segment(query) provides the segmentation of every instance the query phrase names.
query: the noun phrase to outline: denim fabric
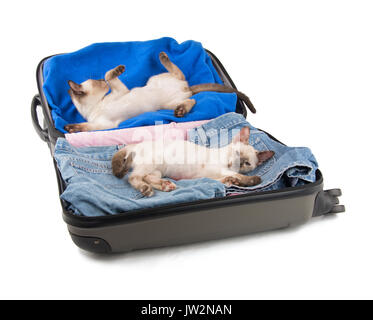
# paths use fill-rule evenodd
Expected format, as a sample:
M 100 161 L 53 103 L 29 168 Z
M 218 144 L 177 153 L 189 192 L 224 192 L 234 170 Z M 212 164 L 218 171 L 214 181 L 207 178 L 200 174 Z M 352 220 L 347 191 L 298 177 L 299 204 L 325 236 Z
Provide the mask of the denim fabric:
M 201 145 L 215 148 L 220 147 L 224 147 L 232 141 L 232 137 L 239 133 L 240 129 L 246 126 L 250 126 L 250 136 L 249 143 L 258 151 L 273 150 L 276 154 L 269 160 L 248 174 L 261 176 L 262 181 L 259 185 L 248 187 L 242 187 L 234 186 L 227 188 L 227 194 L 245 193 L 249 191 L 265 191 L 274 190 L 287 187 L 293 187 L 301 185 L 308 182 L 314 182 L 316 179 L 317 162 L 310 149 L 303 147 L 288 147 L 271 139 L 268 135 L 249 124 L 243 116 L 236 113 L 228 113 L 206 123 L 201 126 L 188 131 L 188 140 Z
M 219 182 L 205 178 L 199 179 L 174 181 L 178 188 L 171 192 L 162 192 L 155 189 L 155 195 L 149 198 L 145 197 L 128 183 L 127 178 L 119 179 L 112 174 L 111 163 L 112 157 L 122 146 L 91 147 L 79 148 L 72 147 L 64 138 L 59 138 L 56 143 L 54 156 L 63 179 L 66 183 L 67 187 L 60 197 L 69 203 L 69 209 L 73 211 L 76 215 L 93 216 L 113 215 L 126 211 L 187 202 L 225 196 L 225 186 Z
M 243 116 L 235 113 L 229 113 L 188 131 L 188 139 L 193 142 L 213 148 L 226 146 L 232 141 L 232 137 L 239 133 L 240 129 L 245 126 L 249 126 L 251 130 L 249 143 L 256 149 L 260 151 L 269 150 L 275 151 L 275 155 L 269 160 L 248 174 L 258 175 L 263 179 L 260 185 L 249 187 L 242 187 L 234 186 L 227 188 L 221 183 L 207 178 L 174 181 L 179 188 L 171 192 L 163 192 L 155 190 L 155 195 L 149 198 L 145 197 L 129 185 L 127 178 L 119 179 L 112 175 L 111 162 L 112 157 L 122 146 L 89 147 L 79 148 L 72 147 L 65 139 L 59 138 L 56 144 L 54 156 L 62 176 L 67 186 L 61 197 L 70 204 L 69 208 L 77 215 L 94 216 L 111 215 L 133 210 L 213 198 L 233 194 L 238 194 L 256 191 L 266 191 L 302 185 L 316 180 L 317 161 L 308 148 L 293 148 L 285 146 L 273 140 L 266 134 L 250 125 Z

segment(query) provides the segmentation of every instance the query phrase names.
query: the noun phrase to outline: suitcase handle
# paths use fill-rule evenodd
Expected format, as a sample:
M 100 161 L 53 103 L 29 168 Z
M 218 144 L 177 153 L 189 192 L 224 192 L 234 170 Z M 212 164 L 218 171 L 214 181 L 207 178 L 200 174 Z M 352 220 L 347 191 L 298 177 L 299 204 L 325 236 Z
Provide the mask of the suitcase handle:
M 42 105 L 41 102 L 39 94 L 36 94 L 33 98 L 31 104 L 31 115 L 34 128 L 36 132 L 39 136 L 44 142 L 49 142 L 49 138 L 48 131 L 47 129 L 43 129 L 40 124 L 39 121 L 37 114 L 37 107 Z

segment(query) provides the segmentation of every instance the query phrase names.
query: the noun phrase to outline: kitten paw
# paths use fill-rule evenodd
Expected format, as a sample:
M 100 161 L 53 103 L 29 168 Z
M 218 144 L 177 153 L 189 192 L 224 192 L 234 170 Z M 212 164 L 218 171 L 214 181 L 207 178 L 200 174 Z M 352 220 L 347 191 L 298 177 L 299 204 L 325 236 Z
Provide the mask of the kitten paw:
M 112 80 L 120 76 L 125 70 L 125 66 L 124 65 L 120 65 L 115 68 L 107 72 L 106 76 L 105 74 L 105 79 L 108 81 Z
M 170 60 L 169 59 L 168 55 L 164 52 L 160 52 L 159 57 L 159 58 L 162 62 L 166 62 Z
M 117 66 L 114 70 L 114 71 L 116 75 L 116 76 L 120 76 L 125 70 L 125 66 L 124 65 L 121 65 Z
M 153 196 L 154 194 L 153 188 L 149 185 L 145 184 L 141 186 L 139 190 L 144 196 L 149 197 Z
M 229 187 L 229 186 L 236 185 L 240 185 L 240 180 L 238 178 L 231 176 L 227 176 L 229 177 L 225 177 L 222 181 L 222 183 Z
M 184 105 L 180 105 L 175 109 L 174 113 L 175 117 L 180 117 L 178 118 L 185 116 L 185 115 L 187 112 L 187 111 Z
M 172 182 L 167 180 L 163 180 L 161 185 L 162 191 L 167 192 L 169 192 L 174 190 L 178 187 Z
M 253 181 L 253 185 L 257 185 L 260 184 L 262 180 L 261 179 L 259 176 L 254 176 L 252 177 Z
M 64 127 L 66 131 L 70 132 L 68 133 L 73 133 L 80 132 L 89 131 L 88 128 L 87 124 L 83 123 L 79 123 L 77 124 L 71 124 L 67 125 Z
M 261 183 L 261 178 L 258 176 L 245 176 L 245 178 L 241 181 L 243 186 L 252 186 L 257 185 Z

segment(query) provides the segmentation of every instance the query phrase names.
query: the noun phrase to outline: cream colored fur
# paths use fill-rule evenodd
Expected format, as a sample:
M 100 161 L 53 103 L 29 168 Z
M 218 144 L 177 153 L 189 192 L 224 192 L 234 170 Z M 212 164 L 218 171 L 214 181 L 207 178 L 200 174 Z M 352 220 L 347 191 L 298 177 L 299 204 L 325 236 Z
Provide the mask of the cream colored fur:
M 166 53 L 161 52 L 159 56 L 160 61 L 168 72 L 157 75 L 150 78 L 145 86 L 136 88 L 129 90 L 121 81 L 118 77 L 125 71 L 125 66 L 119 66 L 107 72 L 104 80 L 94 80 L 90 79 L 78 84 L 72 81 L 68 81 L 70 88 L 69 93 L 73 102 L 77 109 L 87 122 L 66 125 L 65 128 L 70 133 L 81 131 L 102 130 L 116 127 L 123 121 L 143 113 L 163 109 L 167 109 L 174 110 L 175 117 L 182 117 L 189 112 L 194 106 L 196 101 L 191 99 L 192 95 L 206 91 L 210 91 L 230 93 L 236 93 L 239 98 L 246 104 L 251 111 L 255 113 L 256 111 L 249 98 L 241 92 L 231 87 L 214 83 L 201 84 L 189 87 L 187 82 L 183 73 L 176 65 L 171 62 Z M 109 89 L 112 90 L 108 95 Z
M 143 113 L 163 109 L 168 109 L 175 110 L 175 116 L 182 116 L 189 111 L 195 105 L 195 100 L 191 99 L 192 93 L 187 82 L 181 70 L 171 62 L 166 54 L 162 52 L 159 57 L 162 63 L 169 72 L 157 75 L 150 78 L 145 86 L 136 88 L 129 90 L 118 77 L 124 70 L 124 66 L 119 66 L 114 69 L 107 72 L 105 76 L 105 81 L 101 80 L 94 80 L 90 79 L 80 84 L 69 81 L 70 88 L 69 93 L 75 106 L 80 113 L 87 121 L 86 123 L 72 124 L 65 127 L 67 131 L 71 132 L 107 129 L 116 127 L 123 121 Z M 110 87 L 111 93 L 107 94 Z
M 225 147 L 221 148 L 208 148 L 186 141 L 174 141 L 165 143 L 158 141 L 149 141 L 127 146 L 118 152 L 113 158 L 113 172 L 116 176 L 121 177 L 132 167 L 133 170 L 129 177 L 129 182 L 134 188 L 140 190 L 145 196 L 152 196 L 154 192 L 153 188 L 164 191 L 173 191 L 177 186 L 172 182 L 161 178 L 168 177 L 176 180 L 201 178 L 205 177 L 217 180 L 229 186 L 233 184 L 244 186 L 254 185 L 260 183 L 261 179 L 256 176 L 246 176 L 241 173 L 247 173 L 253 170 L 259 165 L 273 156 L 273 151 L 266 151 L 260 152 L 256 150 L 248 144 L 250 130 L 247 126 L 241 130 L 239 135 L 235 137 L 232 143 Z

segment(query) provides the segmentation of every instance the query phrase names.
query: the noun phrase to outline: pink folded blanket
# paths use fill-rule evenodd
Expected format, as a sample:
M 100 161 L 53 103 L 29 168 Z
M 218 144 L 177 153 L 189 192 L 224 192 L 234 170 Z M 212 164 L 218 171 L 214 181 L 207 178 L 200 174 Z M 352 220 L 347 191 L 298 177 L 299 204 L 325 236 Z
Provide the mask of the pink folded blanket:
M 106 146 L 139 143 L 143 141 L 152 141 L 161 139 L 168 140 L 187 140 L 187 131 L 208 122 L 210 120 L 200 120 L 202 121 L 197 121 L 178 123 L 173 122 L 169 124 L 160 124 L 153 126 L 148 126 L 115 130 L 105 131 L 82 132 L 65 134 L 65 138 L 72 146 L 77 147 Z

